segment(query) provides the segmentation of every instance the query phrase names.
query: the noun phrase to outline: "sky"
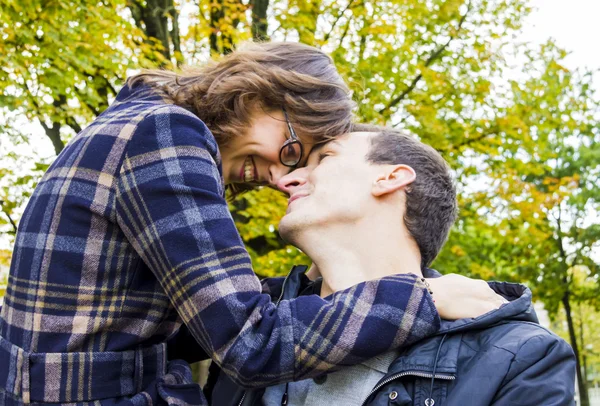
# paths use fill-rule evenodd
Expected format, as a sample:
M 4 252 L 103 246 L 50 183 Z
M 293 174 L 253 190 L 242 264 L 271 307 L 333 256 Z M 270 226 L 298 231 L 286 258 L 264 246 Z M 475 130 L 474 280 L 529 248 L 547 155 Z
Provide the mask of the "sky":
M 570 69 L 583 68 L 600 70 L 600 48 L 597 43 L 600 38 L 600 25 L 597 20 L 600 15 L 600 0 L 533 0 L 532 4 L 536 9 L 528 18 L 520 40 L 529 41 L 540 44 L 545 42 L 548 38 L 554 38 L 559 46 L 571 52 L 565 62 L 566 67 Z M 595 74 L 596 87 L 600 90 L 600 75 Z

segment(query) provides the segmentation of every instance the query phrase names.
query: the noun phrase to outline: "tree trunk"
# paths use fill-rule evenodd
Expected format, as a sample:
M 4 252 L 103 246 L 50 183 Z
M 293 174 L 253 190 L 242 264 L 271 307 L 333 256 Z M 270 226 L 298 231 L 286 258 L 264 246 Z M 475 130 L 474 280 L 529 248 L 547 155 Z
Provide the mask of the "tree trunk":
M 580 401 L 579 406 L 590 406 L 590 405 L 587 387 L 587 383 L 584 378 L 582 372 L 582 368 L 574 324 L 571 311 L 570 300 L 570 292 L 567 290 L 563 296 L 562 302 L 565 309 L 569 333 L 571 343 L 576 359 L 576 370 L 579 392 Z
M 583 380 L 587 383 L 588 382 L 587 369 L 586 344 L 585 343 L 584 336 L 583 321 L 582 306 L 580 305 L 578 306 L 579 316 L 579 341 L 581 346 L 582 356 L 582 366 L 583 366 L 582 370 Z
M 269 5 L 269 0 L 252 0 L 252 28 L 251 26 L 253 41 L 265 41 L 269 39 L 267 32 L 268 28 L 267 13 Z
M 44 129 L 46 134 L 50 139 L 52 143 L 55 150 L 56 156 L 63 150 L 65 146 L 64 142 L 60 139 L 60 130 L 61 126 L 60 123 L 54 122 L 50 128 L 40 119 L 40 123 Z
M 233 36 L 222 31 L 223 22 L 227 17 L 231 18 L 231 28 L 236 31 L 239 22 L 239 18 L 232 18 L 233 13 L 230 6 L 234 0 L 216 0 L 211 3 L 212 5 L 210 11 L 210 25 L 211 29 L 210 40 L 211 53 L 226 55 L 233 51 L 235 43 Z
M 211 53 L 220 54 L 222 52 L 220 44 L 219 46 L 220 23 L 223 18 L 224 14 L 224 7 L 223 0 L 219 0 L 211 2 L 210 15 L 210 24 L 211 32 L 209 40 L 210 42 Z
M 320 14 L 320 0 L 303 0 L 298 2 L 300 10 L 298 14 L 303 16 L 304 23 L 297 28 L 299 37 L 299 42 L 313 46 L 315 42 L 315 36 L 317 25 L 317 21 Z
M 172 28 L 169 34 L 173 45 L 174 55 L 178 66 L 183 63 L 183 58 L 181 50 L 179 26 L 178 21 L 179 15 L 175 6 L 173 0 L 168 0 L 168 7 L 169 13 L 171 17 Z
M 180 42 L 178 20 L 177 22 L 178 14 L 174 6 L 173 0 L 147 0 L 145 5 L 138 0 L 128 0 L 127 5 L 131 11 L 137 26 L 142 29 L 148 38 L 152 38 L 159 41 L 162 46 L 161 53 L 167 61 L 171 61 L 171 44 L 173 44 L 174 51 L 180 53 Z M 171 17 L 172 30 L 168 29 L 169 21 Z

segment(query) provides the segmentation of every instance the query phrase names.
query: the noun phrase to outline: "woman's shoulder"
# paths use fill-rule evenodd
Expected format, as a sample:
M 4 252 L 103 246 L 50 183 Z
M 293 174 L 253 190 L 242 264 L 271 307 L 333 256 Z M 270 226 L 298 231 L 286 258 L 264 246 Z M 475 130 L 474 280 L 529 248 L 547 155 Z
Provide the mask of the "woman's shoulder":
M 172 104 L 162 104 L 131 113 L 123 125 L 114 124 L 120 126 L 119 137 L 126 141 L 125 153 L 130 166 L 143 168 L 154 162 L 173 162 L 177 161 L 186 168 L 193 171 L 193 166 L 202 162 L 204 170 L 209 171 L 211 176 L 221 182 L 221 158 L 217 142 L 212 134 L 200 118 L 185 108 Z
M 163 141 L 172 136 L 174 142 L 179 141 L 196 144 L 200 142 L 210 153 L 216 153 L 218 148 L 215 138 L 203 121 L 195 113 L 184 107 L 177 105 L 161 90 L 142 83 L 137 83 L 131 86 L 127 84 L 120 90 L 114 102 L 103 114 L 99 124 L 109 121 L 112 127 L 121 127 L 125 130 L 123 138 L 139 139 L 143 142 L 160 136 Z
M 147 110 L 145 115 L 138 124 L 139 129 L 137 132 L 143 134 L 146 138 L 149 133 L 154 135 L 163 143 L 178 145 L 202 146 L 212 154 L 218 154 L 218 145 L 213 135 L 210 130 L 200 118 L 192 112 L 183 107 L 172 104 L 164 104 Z
M 111 105 L 107 111 L 108 112 L 119 114 L 118 112 L 129 111 L 127 115 L 135 117 L 139 120 L 148 116 L 163 114 L 168 114 L 186 116 L 200 126 L 206 127 L 200 118 L 187 108 L 177 105 L 173 101 L 166 93 L 159 88 L 141 83 L 136 83 L 132 85 L 126 84 L 118 93 L 115 100 Z

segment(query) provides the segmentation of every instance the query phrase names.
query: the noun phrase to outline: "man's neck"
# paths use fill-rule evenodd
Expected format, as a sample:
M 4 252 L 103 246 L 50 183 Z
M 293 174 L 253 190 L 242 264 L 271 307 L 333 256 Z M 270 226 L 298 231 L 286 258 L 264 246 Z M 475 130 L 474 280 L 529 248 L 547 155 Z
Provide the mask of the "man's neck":
M 378 232 L 371 224 L 367 228 L 357 224 L 350 227 L 331 227 L 325 230 L 321 229 L 303 233 L 302 240 L 306 244 L 299 244 L 304 252 L 311 258 L 318 268 L 323 278 L 321 296 L 325 297 L 337 291 L 345 289 L 362 282 L 391 275 L 411 273 L 421 276 L 420 257 L 417 245 L 407 234 L 405 230 L 394 229 L 391 233 Z M 390 230 L 389 224 L 379 230 Z

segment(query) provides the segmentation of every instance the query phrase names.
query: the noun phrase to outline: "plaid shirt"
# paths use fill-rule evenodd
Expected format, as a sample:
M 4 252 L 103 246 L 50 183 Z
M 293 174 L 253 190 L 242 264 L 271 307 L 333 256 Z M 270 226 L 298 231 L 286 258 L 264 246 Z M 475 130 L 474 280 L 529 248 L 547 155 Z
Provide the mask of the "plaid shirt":
M 123 89 L 112 106 L 72 140 L 48 170 L 32 196 L 19 225 L 4 306 L 0 314 L 0 366 L 0 398 L 0 403 L 19 404 L 30 402 L 86 402 L 104 398 L 103 405 L 126 401 L 141 404 L 177 399 L 175 403 L 204 404 L 198 388 L 191 394 L 180 362 L 167 366 L 164 342 L 185 324 L 204 351 L 241 385 L 259 387 L 311 377 L 344 365 L 353 365 L 436 332 L 440 322 L 431 298 L 416 277 L 403 275 L 362 283 L 325 300 L 313 295 L 273 304 L 252 271 L 251 262 L 226 205 L 218 145 L 210 132 L 196 115 L 171 103 L 145 86 Z

